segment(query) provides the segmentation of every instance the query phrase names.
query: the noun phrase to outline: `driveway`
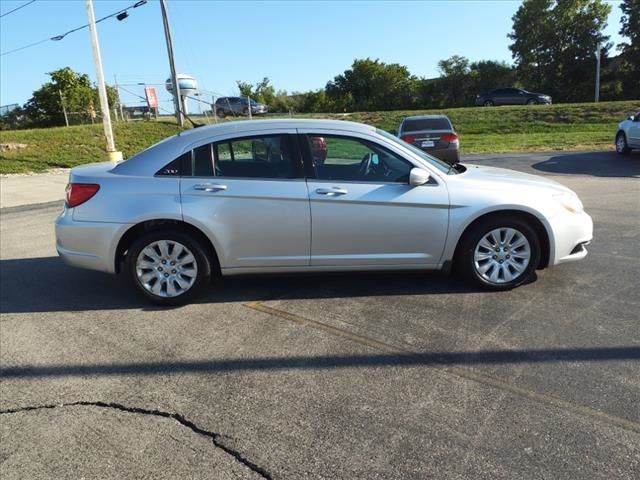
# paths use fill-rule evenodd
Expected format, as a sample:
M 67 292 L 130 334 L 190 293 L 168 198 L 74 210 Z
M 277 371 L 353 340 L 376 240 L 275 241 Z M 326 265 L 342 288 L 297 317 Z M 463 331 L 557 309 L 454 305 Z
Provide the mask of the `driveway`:
M 549 176 L 577 191 L 595 222 L 595 238 L 584 261 L 540 271 L 536 281 L 509 292 L 493 293 L 472 290 L 445 275 L 408 273 L 235 278 L 218 282 L 195 304 L 173 309 L 154 308 L 135 297 L 124 278 L 66 267 L 55 254 L 52 222 L 60 207 L 4 208 L 0 213 L 0 478 L 134 478 L 413 479 L 417 478 L 628 479 L 640 477 L 640 295 L 637 290 L 640 278 L 640 156 L 595 153 L 501 155 L 494 158 L 475 156 L 469 161 Z

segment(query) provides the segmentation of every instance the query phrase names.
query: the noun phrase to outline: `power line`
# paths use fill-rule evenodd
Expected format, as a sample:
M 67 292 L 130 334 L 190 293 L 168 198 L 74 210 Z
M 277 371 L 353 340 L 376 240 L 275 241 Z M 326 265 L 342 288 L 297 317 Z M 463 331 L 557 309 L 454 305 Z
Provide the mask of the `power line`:
M 90 25 L 86 24 L 70 30 L 62 34 L 56 35 L 25 46 L 8 51 L 0 53 L 0 56 L 2 56 L 22 50 L 50 41 L 59 41 L 64 39 L 67 35 L 86 28 Z M 147 0 L 139 0 L 139 1 L 125 8 L 96 20 L 96 24 L 113 17 L 118 17 L 119 21 L 125 19 L 128 15 L 120 17 L 122 14 L 126 14 L 127 10 L 132 8 L 136 8 L 147 3 Z
M 25 7 L 36 1 L 37 0 L 30 0 L 24 4 L 10 11 L 0 15 L 0 18 L 4 17 Z

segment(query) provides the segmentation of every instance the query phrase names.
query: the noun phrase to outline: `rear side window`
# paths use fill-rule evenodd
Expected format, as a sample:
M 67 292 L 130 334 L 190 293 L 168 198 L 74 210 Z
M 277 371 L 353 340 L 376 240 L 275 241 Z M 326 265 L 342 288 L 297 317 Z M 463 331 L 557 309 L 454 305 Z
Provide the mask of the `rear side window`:
M 408 119 L 404 121 L 402 129 L 403 132 L 413 132 L 427 130 L 453 130 L 450 121 L 446 118 L 425 118 L 423 119 Z
M 299 177 L 299 160 L 290 135 L 270 135 L 233 140 L 228 142 L 221 142 L 214 145 L 215 163 L 216 176 L 244 178 L 263 178 L 286 179 Z
M 233 178 L 267 178 L 280 179 L 301 178 L 301 162 L 297 148 L 293 138 L 289 135 L 269 135 L 238 139 L 203 145 L 187 152 L 158 171 L 155 175 L 164 176 L 228 177 Z

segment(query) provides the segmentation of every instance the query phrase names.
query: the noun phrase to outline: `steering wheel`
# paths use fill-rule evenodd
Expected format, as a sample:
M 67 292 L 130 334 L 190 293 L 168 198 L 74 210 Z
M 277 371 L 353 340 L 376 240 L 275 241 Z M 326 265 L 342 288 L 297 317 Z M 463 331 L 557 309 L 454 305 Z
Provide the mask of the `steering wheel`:
M 364 178 L 372 174 L 374 169 L 374 165 L 372 161 L 373 155 L 372 153 L 366 153 L 362 159 L 359 167 L 358 174 L 360 177 Z

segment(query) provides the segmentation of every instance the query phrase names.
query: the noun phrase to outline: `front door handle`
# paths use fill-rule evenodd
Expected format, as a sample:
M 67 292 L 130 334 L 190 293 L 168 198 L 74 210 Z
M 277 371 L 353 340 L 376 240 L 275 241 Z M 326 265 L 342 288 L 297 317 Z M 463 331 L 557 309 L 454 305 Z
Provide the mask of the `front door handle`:
M 206 183 L 204 184 L 197 184 L 193 187 L 196 191 L 197 190 L 208 192 L 214 192 L 227 190 L 227 186 L 225 185 L 210 183 Z
M 334 196 L 344 195 L 348 193 L 348 190 L 343 188 L 337 187 L 332 187 L 330 188 L 322 188 L 316 189 L 316 193 L 321 195 Z

